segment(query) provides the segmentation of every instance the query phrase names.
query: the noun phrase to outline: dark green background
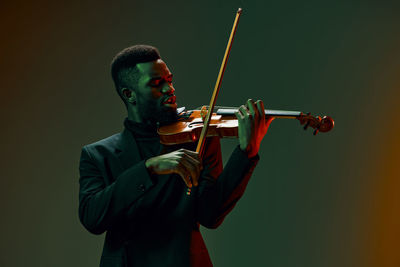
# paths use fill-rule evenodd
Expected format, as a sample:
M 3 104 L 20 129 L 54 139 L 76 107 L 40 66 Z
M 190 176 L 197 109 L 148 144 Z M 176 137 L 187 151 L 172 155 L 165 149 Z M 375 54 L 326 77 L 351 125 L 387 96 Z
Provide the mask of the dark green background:
M 298 122 L 291 120 L 274 120 L 260 150 L 261 158 L 244 196 L 219 229 L 213 230 L 201 229 L 215 266 L 300 266 L 309 267 L 332 266 L 399 266 L 400 260 L 394 254 L 399 248 L 398 242 L 371 234 L 388 225 L 388 236 L 400 237 L 397 226 L 399 215 L 381 217 L 380 195 L 374 194 L 376 186 L 382 181 L 391 188 L 398 174 L 397 164 L 400 158 L 392 143 L 397 139 L 399 84 L 399 8 L 391 1 L 216 1 L 120 1 L 52 2 L 48 1 L 1 3 L 1 100 L 1 180 L 0 199 L 1 217 L 0 266 L 98 266 L 104 237 L 91 235 L 78 221 L 78 164 L 81 147 L 120 131 L 126 114 L 122 103 L 114 90 L 110 75 L 109 63 L 114 55 L 126 46 L 141 43 L 157 46 L 172 72 L 179 105 L 193 108 L 209 102 L 237 8 L 242 6 L 243 12 L 218 100 L 219 105 L 240 105 L 250 98 L 263 100 L 266 108 L 303 111 L 332 116 L 337 124 L 332 132 L 313 136 L 311 130 L 304 132 Z M 222 140 L 225 161 L 238 140 Z M 397 168 L 385 175 L 378 175 L 388 162 Z M 399 214 L 397 202 L 389 201 L 392 206 L 388 214 Z M 384 252 L 376 254 L 375 246 L 383 247 Z

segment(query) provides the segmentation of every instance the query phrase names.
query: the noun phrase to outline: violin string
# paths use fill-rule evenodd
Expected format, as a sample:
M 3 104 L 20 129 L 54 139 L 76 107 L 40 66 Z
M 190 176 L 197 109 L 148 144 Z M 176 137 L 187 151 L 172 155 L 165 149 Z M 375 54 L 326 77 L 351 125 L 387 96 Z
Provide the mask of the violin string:
M 215 105 L 214 108 L 215 109 L 233 109 L 237 110 L 239 108 L 237 107 L 233 107 L 223 106 L 219 106 Z M 200 110 L 203 106 L 195 108 L 196 110 Z M 209 105 L 204 105 L 208 108 L 209 108 Z

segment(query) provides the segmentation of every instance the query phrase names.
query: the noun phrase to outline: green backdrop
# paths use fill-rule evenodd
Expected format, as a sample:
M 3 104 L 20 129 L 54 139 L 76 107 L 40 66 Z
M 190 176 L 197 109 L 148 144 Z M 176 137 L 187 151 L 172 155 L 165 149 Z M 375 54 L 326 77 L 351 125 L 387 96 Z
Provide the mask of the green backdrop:
M 1 55 L 0 66 L 1 104 L 1 176 L 0 199 L 1 215 L 0 266 L 98 266 L 104 237 L 92 235 L 78 221 L 78 164 L 81 147 L 120 131 L 126 114 L 123 105 L 113 88 L 109 66 L 112 57 L 123 48 L 133 44 L 144 43 L 157 46 L 172 72 L 179 105 L 194 108 L 208 103 L 214 85 L 237 8 L 242 6 L 243 12 L 218 100 L 219 105 L 240 105 L 250 98 L 263 100 L 267 108 L 311 112 L 316 115 L 331 115 L 337 124 L 332 132 L 313 136 L 311 130 L 305 132 L 295 120 L 274 120 L 260 150 L 261 159 L 241 201 L 217 230 L 201 229 L 215 266 L 264 266 L 301 267 L 400 266 L 399 245 L 400 234 L 399 181 L 399 112 L 400 8 L 392 1 L 235 1 L 133 1 L 12 1 L 0 3 Z M 238 140 L 222 140 L 225 161 Z

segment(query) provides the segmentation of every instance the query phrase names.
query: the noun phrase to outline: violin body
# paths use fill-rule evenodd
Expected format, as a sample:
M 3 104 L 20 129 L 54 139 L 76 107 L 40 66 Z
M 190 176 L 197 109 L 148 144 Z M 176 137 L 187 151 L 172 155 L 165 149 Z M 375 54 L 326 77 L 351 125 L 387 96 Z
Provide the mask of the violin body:
M 167 145 L 171 145 L 197 141 L 199 139 L 204 123 L 200 110 L 194 110 L 192 111 L 188 111 L 188 116 L 183 116 L 175 123 L 169 125 L 163 126 L 158 129 L 158 133 L 160 137 L 160 143 Z M 238 122 L 235 116 L 224 116 L 213 113 L 211 119 L 207 133 L 207 137 L 216 136 L 223 138 L 227 137 L 234 138 L 238 137 Z

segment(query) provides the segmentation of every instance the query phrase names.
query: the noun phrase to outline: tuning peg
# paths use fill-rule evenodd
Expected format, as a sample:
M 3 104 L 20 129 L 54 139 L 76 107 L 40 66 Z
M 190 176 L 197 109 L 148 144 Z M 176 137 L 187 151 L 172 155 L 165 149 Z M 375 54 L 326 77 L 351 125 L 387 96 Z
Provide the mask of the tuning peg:
M 304 129 L 304 130 L 308 130 L 307 129 L 310 123 L 310 121 L 309 121 L 305 124 Z
M 309 118 L 307 118 L 307 122 L 304 127 L 304 130 L 307 130 L 308 126 L 309 126 L 310 122 Z M 312 112 L 308 112 L 307 115 L 307 117 L 309 117 L 311 113 Z

